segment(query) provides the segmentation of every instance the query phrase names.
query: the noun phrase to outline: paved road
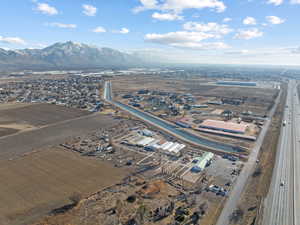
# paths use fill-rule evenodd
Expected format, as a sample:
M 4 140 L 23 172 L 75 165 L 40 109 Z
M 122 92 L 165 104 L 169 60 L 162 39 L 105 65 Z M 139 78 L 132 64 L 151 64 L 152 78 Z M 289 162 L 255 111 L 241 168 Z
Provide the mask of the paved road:
M 225 204 L 225 206 L 218 220 L 217 225 L 228 225 L 230 216 L 237 207 L 240 197 L 244 189 L 246 184 L 249 177 L 253 172 L 255 168 L 256 161 L 262 144 L 266 134 L 269 128 L 271 123 L 270 119 L 267 119 L 262 129 L 253 149 L 252 150 L 248 160 L 239 176 L 236 183 L 233 188 L 230 195 Z M 105 85 L 104 98 L 110 102 L 112 102 L 111 83 L 107 82 Z M 275 112 L 280 99 L 280 95 L 276 100 L 276 104 L 273 107 L 269 114 L 269 118 L 272 118 Z M 289 225 L 289 223 L 284 224 Z M 274 225 L 276 224 L 271 224 Z
M 295 81 L 290 81 L 289 84 L 286 108 L 284 114 L 284 121 L 286 121 L 286 125 L 281 127 L 281 135 L 279 141 L 275 166 L 274 169 L 270 189 L 267 197 L 265 200 L 264 208 L 263 225 L 300 225 L 300 195 L 299 191 L 300 183 L 300 156 L 299 149 L 300 131 L 299 127 L 300 117 L 299 118 L 300 109 L 297 89 L 297 85 Z M 284 185 L 280 186 L 283 181 Z
M 272 118 L 275 112 L 280 99 L 280 95 L 278 97 L 275 104 L 269 113 L 269 115 L 267 120 L 266 120 L 264 125 L 257 140 L 253 149 L 252 150 L 248 160 L 241 172 L 238 178 L 236 183 L 231 191 L 230 195 L 226 202 L 221 214 L 218 219 L 216 225 L 227 225 L 231 222 L 229 221 L 231 213 L 237 208 L 240 198 L 240 197 L 246 185 L 247 181 L 249 177 L 254 171 L 256 163 L 257 158 L 264 139 L 267 132 L 270 126 L 271 122 L 270 118 Z

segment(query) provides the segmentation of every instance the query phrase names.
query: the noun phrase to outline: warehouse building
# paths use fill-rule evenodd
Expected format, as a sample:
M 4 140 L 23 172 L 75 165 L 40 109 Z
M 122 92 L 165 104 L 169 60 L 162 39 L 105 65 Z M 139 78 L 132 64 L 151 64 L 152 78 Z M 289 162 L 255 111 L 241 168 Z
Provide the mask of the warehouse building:
M 148 137 L 152 137 L 154 135 L 153 132 L 147 129 L 143 129 L 145 130 L 140 130 L 138 133 L 144 136 Z
M 186 145 L 175 142 L 166 142 L 162 144 L 153 144 L 152 147 L 156 149 L 161 151 L 167 155 L 179 157 L 177 156 L 180 156 L 181 152 L 186 146 Z
M 218 81 L 217 84 L 220 85 L 226 85 L 241 86 L 251 86 L 249 87 L 257 86 L 256 82 L 249 82 L 233 81 Z
M 239 134 L 245 134 L 248 125 L 244 124 L 240 124 L 229 122 L 220 121 L 216 120 L 208 120 L 210 119 L 206 120 L 200 124 L 199 128 L 203 128 L 208 129 L 215 130 L 232 133 Z
M 214 156 L 214 154 L 210 152 L 205 152 L 207 153 L 204 153 L 202 157 L 198 157 L 193 160 L 193 163 L 195 163 L 195 166 L 192 167 L 191 171 L 195 173 L 197 173 L 203 171 L 209 163 L 210 163 Z
M 177 157 L 181 155 L 182 150 L 186 147 L 186 145 L 175 142 L 171 142 L 150 137 L 139 135 L 141 134 L 137 134 L 125 142 L 124 140 L 123 143 L 127 143 L 125 144 L 139 147 L 143 147 L 145 151 L 159 151 L 167 155 L 173 156 Z

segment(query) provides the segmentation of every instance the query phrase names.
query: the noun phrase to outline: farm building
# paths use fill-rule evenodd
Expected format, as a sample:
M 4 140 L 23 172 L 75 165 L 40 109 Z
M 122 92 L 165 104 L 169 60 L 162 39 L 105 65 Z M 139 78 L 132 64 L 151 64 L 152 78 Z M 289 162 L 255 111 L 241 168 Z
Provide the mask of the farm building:
M 220 121 L 216 120 L 208 120 L 210 119 L 206 120 L 202 123 L 200 124 L 199 128 L 202 128 L 215 130 L 232 133 L 241 134 L 245 134 L 246 130 L 248 126 L 244 124 L 240 124 L 229 122 Z

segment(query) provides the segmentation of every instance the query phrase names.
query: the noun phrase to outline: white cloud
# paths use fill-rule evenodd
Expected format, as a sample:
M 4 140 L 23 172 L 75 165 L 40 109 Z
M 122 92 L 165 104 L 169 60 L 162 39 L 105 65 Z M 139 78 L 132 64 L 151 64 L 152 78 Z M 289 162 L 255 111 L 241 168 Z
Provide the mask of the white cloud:
M 282 5 L 281 4 L 285 1 L 283 0 L 268 0 L 267 3 L 268 4 L 272 4 L 276 6 Z
M 145 40 L 149 42 L 166 45 L 174 47 L 185 48 L 193 49 L 198 50 L 220 49 L 229 48 L 229 46 L 222 42 L 208 42 L 204 43 L 201 41 L 206 40 L 211 38 L 215 38 L 215 35 L 203 32 L 176 31 L 178 32 L 171 32 L 163 34 L 155 34 L 157 33 L 148 34 L 145 36 Z
M 96 27 L 95 29 L 91 30 L 96 33 L 105 33 L 106 31 L 106 29 L 100 26 Z
M 170 44 L 170 45 L 178 43 L 188 43 L 199 42 L 206 39 L 215 37 L 213 36 L 215 35 L 205 33 L 197 32 L 180 31 L 176 32 L 171 32 L 163 34 L 155 34 L 157 33 L 147 34 L 145 37 L 146 41 L 149 41 L 154 43 L 165 44 Z
M 224 18 L 223 21 L 223 23 L 226 23 L 232 21 L 232 18 L 226 17 L 228 18 Z
M 149 42 L 166 45 L 174 47 L 200 50 L 218 49 L 222 49 L 229 48 L 229 46 L 221 41 L 217 42 L 212 41 L 208 41 L 208 39 L 220 39 L 225 35 L 233 31 L 227 24 L 220 24 L 212 22 L 208 23 L 186 22 L 188 23 L 183 24 L 183 30 L 179 31 L 166 33 L 162 34 L 155 33 L 147 34 L 144 39 Z M 202 41 L 206 40 L 206 42 Z
M 171 46 L 176 47 L 182 48 L 186 48 L 196 50 L 210 50 L 223 49 L 227 49 L 231 47 L 222 42 L 214 42 L 198 43 L 190 42 L 192 43 L 186 42 L 188 43 L 175 43 L 171 44 Z
M 243 30 L 239 30 L 237 34 L 235 36 L 236 39 L 243 39 L 247 40 L 263 36 L 263 32 L 262 32 L 256 28 L 252 28 L 254 29 Z
M 300 0 L 291 0 L 290 3 L 293 4 L 300 4 Z
M 58 14 L 58 10 L 54 7 L 53 7 L 46 3 L 37 3 L 37 5 L 36 10 L 44 14 L 50 15 L 54 15 Z
M 130 32 L 129 29 L 125 28 L 122 28 L 120 31 L 121 34 L 126 34 Z
M 291 53 L 296 54 L 300 54 L 300 47 L 295 47 L 297 48 L 293 48 L 291 49 Z
M 266 19 L 268 22 L 275 25 L 284 23 L 285 21 L 285 19 L 280 18 L 276 16 L 267 16 Z
M 83 7 L 83 13 L 88 16 L 95 16 L 97 12 L 97 8 L 91 5 L 85 4 L 81 6 Z
M 131 31 L 127 28 L 123 28 L 120 30 L 116 30 L 112 31 L 113 33 L 126 34 L 127 34 Z
M 10 44 L 15 44 L 24 45 L 27 43 L 24 40 L 18 37 L 6 37 L 0 36 L 0 41 L 1 43 Z
M 171 11 L 177 14 L 178 14 L 187 9 L 200 9 L 209 8 L 213 9 L 218 12 L 222 12 L 225 11 L 226 7 L 224 3 L 222 1 L 218 0 L 160 0 L 162 1 L 154 0 L 139 0 L 141 4 L 141 5 L 135 8 L 134 7 L 134 12 L 138 12 L 146 10 L 152 10 Z
M 183 16 L 177 15 L 178 14 L 165 13 L 161 13 L 163 14 L 156 12 L 152 14 L 152 18 L 159 20 L 165 20 L 170 21 L 179 20 L 183 20 Z
M 229 51 L 225 52 L 225 54 L 232 55 L 245 55 L 249 53 L 250 51 L 246 49 L 242 49 L 242 50 Z
M 55 23 L 51 23 L 47 24 L 47 25 L 60 28 L 74 29 L 78 27 L 77 26 L 76 24 L 68 24 L 53 22 Z
M 246 25 L 256 25 L 256 19 L 252 17 L 247 17 L 243 20 L 243 24 Z
M 220 24 L 212 22 L 206 23 L 208 24 L 202 23 L 192 22 L 188 22 L 183 25 L 183 28 L 186 30 L 200 32 L 204 32 L 208 33 L 213 34 L 215 38 L 220 38 L 220 37 L 229 33 L 233 31 L 228 25 L 224 24 Z

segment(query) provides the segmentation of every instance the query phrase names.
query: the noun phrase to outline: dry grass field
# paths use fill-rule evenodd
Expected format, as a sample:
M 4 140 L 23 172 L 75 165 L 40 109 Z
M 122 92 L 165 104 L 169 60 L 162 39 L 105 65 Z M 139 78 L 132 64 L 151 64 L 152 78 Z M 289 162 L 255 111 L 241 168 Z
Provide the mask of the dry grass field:
M 3 124 L 29 124 L 38 127 L 47 125 L 71 119 L 90 114 L 90 112 L 77 109 L 66 108 L 66 107 L 48 104 L 33 104 L 25 105 L 21 104 L 20 106 L 12 107 L 12 106 L 7 108 L 1 109 L 0 107 L 0 127 L 2 123 Z
M 0 137 L 5 136 L 16 133 L 17 132 L 19 131 L 17 129 L 2 127 L 0 127 Z
M 100 128 L 108 128 L 116 125 L 119 121 L 108 116 L 97 114 L 93 114 L 91 115 L 77 118 L 46 126 L 39 129 L 35 129 L 23 132 L 8 136 L 0 137 L 0 160 L 5 159 L 15 158 L 20 156 L 25 153 L 29 152 L 36 149 L 43 148 L 46 146 L 52 146 L 64 143 L 66 139 L 86 134 L 94 131 Z
M 0 225 L 28 224 L 49 213 L 52 209 L 57 208 L 70 203 L 68 199 L 74 192 L 82 193 L 82 195 L 88 195 L 113 184 L 121 180 L 127 173 L 122 169 L 118 169 L 107 163 L 88 158 L 82 157 L 75 153 L 58 148 L 54 148 L 30 154 L 16 160 L 0 162 L 0 197 L 1 201 L 0 208 Z
M 75 119 L 79 117 L 85 116 L 90 114 L 90 112 L 85 111 L 77 109 L 73 109 L 60 106 L 53 105 L 47 104 L 36 104 L 14 103 L 7 103 L 3 104 L 0 104 L 0 137 L 10 135 L 16 133 L 20 131 L 27 131 L 46 126 L 51 124 L 58 123 L 63 121 Z

